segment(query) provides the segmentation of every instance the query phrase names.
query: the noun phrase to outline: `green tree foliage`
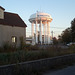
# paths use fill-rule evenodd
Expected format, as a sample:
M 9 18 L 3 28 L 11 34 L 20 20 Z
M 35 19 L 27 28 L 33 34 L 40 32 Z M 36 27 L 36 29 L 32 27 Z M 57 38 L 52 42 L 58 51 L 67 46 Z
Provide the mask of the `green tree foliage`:
M 58 35 L 58 43 L 61 44 L 62 42 L 62 36 L 60 35 Z
M 61 37 L 63 43 L 68 43 L 72 41 L 71 32 L 71 28 L 68 28 L 66 29 L 62 32 Z
M 72 41 L 75 42 L 75 17 L 71 22 L 71 28 L 72 30 L 71 29 L 72 37 Z
M 54 45 L 58 44 L 58 41 L 55 36 L 53 39 L 53 44 L 56 44 Z

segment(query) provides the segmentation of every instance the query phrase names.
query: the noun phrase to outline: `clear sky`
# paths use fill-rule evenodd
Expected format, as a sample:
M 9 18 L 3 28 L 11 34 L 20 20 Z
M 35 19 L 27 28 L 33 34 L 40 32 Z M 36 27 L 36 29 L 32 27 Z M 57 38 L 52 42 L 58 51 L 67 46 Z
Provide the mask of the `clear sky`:
M 5 8 L 5 11 L 19 14 L 20 16 L 24 21 L 27 25 L 28 26 L 26 32 L 27 30 L 27 36 L 31 35 L 30 31 L 31 33 L 31 25 L 28 20 L 31 14 L 36 13 L 36 11 L 40 11 L 50 14 L 52 16 L 53 20 L 51 23 L 51 26 L 50 31 L 54 31 L 54 36 L 58 36 L 62 31 L 68 27 L 69 27 L 72 25 L 70 24 L 71 22 L 75 17 L 75 0 L 0 0 L 0 6 L 1 6 Z

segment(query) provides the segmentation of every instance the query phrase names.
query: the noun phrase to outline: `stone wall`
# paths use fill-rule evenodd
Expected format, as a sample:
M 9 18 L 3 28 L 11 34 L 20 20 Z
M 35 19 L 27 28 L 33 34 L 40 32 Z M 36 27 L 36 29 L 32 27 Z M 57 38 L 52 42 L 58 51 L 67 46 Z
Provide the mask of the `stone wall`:
M 75 54 L 70 54 L 68 55 L 60 56 L 49 58 L 37 60 L 33 61 L 25 62 L 17 64 L 13 64 L 9 65 L 0 66 L 0 75 L 28 75 L 26 74 L 31 75 L 33 75 L 30 73 L 35 72 L 43 70 L 46 70 L 51 68 L 55 66 L 58 66 L 71 63 L 75 62 Z

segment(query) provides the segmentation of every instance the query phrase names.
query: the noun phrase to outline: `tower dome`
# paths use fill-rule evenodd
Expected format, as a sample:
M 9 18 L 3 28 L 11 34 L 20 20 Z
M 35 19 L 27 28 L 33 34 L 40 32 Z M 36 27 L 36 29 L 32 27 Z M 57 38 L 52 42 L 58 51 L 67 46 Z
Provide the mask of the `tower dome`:
M 45 21 L 46 21 L 46 20 L 51 22 L 52 20 L 51 14 L 50 16 L 48 13 L 38 12 L 33 14 L 29 17 L 31 18 L 29 20 L 32 24 L 32 22 L 36 23 L 36 19 L 39 24 L 40 20 Z

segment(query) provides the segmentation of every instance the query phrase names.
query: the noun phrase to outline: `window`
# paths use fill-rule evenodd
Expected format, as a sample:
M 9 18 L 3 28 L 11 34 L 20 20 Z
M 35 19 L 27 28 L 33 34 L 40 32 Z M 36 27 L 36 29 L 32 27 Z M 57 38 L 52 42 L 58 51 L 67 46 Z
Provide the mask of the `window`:
M 17 38 L 14 36 L 12 36 L 12 43 L 16 43 L 17 42 Z

